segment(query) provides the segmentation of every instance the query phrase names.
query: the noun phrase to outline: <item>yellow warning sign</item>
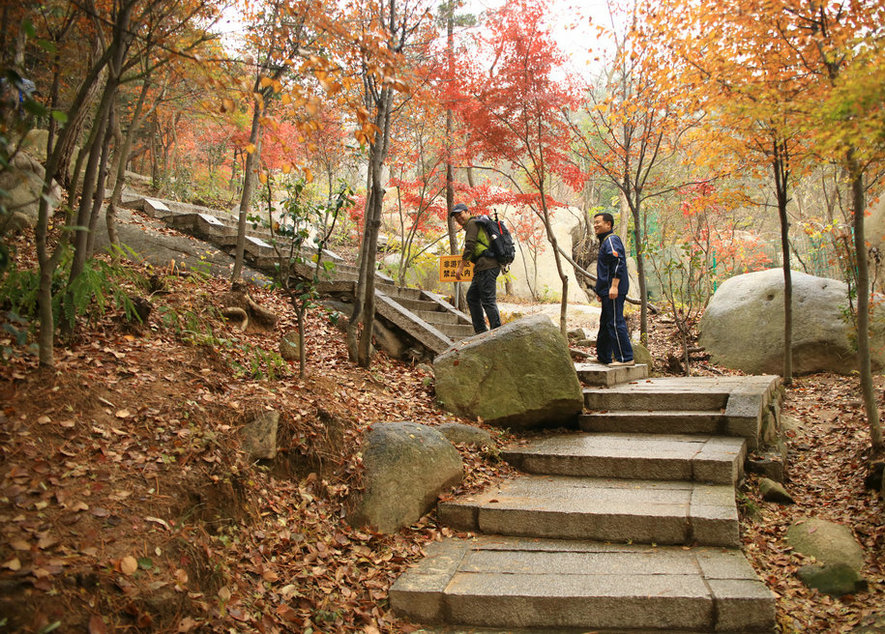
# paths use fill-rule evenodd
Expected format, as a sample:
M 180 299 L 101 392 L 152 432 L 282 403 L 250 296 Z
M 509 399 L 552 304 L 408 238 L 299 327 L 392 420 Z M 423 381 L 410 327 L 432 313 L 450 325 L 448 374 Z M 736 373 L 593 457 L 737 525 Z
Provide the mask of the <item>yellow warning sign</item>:
M 439 282 L 471 281 L 473 276 L 473 264 L 469 262 L 466 263 L 461 275 L 461 280 L 455 279 L 455 273 L 462 258 L 457 254 L 452 256 L 440 256 L 439 271 Z

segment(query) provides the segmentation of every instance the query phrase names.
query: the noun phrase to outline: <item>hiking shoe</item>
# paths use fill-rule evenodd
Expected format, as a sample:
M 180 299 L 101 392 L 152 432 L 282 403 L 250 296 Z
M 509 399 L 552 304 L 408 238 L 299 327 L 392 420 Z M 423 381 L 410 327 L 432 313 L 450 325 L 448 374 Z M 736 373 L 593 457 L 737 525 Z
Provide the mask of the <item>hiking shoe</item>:
M 609 364 L 608 363 L 609 367 L 632 366 L 635 364 L 635 361 L 632 359 L 625 361 L 614 361 Z

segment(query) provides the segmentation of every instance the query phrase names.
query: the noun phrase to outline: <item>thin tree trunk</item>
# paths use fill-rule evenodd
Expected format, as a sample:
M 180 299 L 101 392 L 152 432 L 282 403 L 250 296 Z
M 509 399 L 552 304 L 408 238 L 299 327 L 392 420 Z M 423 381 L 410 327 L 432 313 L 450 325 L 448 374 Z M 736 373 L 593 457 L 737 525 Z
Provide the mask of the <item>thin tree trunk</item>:
M 132 119 L 122 143 L 118 146 L 115 158 L 115 164 L 112 170 L 116 175 L 110 202 L 106 214 L 106 220 L 109 242 L 113 245 L 119 247 L 119 242 L 116 230 L 116 221 L 117 207 L 121 205 L 123 187 L 125 182 L 125 173 L 128 163 L 132 144 L 140 126 L 143 107 L 150 85 L 150 80 L 148 76 L 143 83 Z
M 368 179 L 369 187 L 365 216 L 363 241 L 360 254 L 360 278 L 358 284 L 353 315 L 348 330 L 348 345 L 350 354 L 356 353 L 355 360 L 362 367 L 369 367 L 371 360 L 371 350 L 375 310 L 374 296 L 375 262 L 377 254 L 377 243 L 381 220 L 381 213 L 384 194 L 381 181 L 382 172 L 389 145 L 390 121 L 390 112 L 393 96 L 390 88 L 384 87 L 381 92 L 377 104 L 375 123 L 378 131 L 370 148 L 370 158 Z M 363 325 L 357 341 L 356 331 L 358 321 Z
M 872 447 L 877 454 L 883 451 L 883 443 L 872 373 L 869 334 L 870 295 L 869 290 L 869 270 L 864 228 L 865 199 L 863 173 L 855 156 L 855 152 L 852 148 L 848 153 L 847 164 L 851 181 L 852 203 L 854 215 L 854 242 L 857 264 L 857 337 L 859 370 L 862 394 L 869 427 Z
M 540 196 L 542 211 L 542 220 L 545 226 L 547 236 L 552 248 L 557 271 L 561 281 L 562 293 L 560 305 L 560 327 L 563 337 L 568 338 L 567 316 L 568 302 L 568 286 L 569 281 L 568 276 L 564 269 L 560 255 L 560 249 L 550 221 L 546 200 L 546 193 L 545 193 L 543 182 L 538 187 Z
M 92 207 L 92 199 L 98 178 L 98 170 L 111 102 L 115 95 L 116 89 L 113 80 L 109 77 L 90 136 L 89 157 L 86 168 L 73 237 L 74 254 L 69 279 L 69 284 L 83 271 L 87 255 L 86 250 L 87 245 L 88 229 Z
M 107 178 L 107 164 L 109 159 L 111 140 L 114 135 L 117 115 L 116 110 L 116 104 L 113 104 L 109 115 L 107 128 L 103 142 L 97 183 L 93 197 L 93 203 L 89 221 L 86 245 L 86 259 L 91 258 L 94 253 L 96 233 L 100 211 L 105 197 L 105 185 Z
M 643 345 L 648 346 L 648 309 L 647 288 L 645 272 L 644 251 L 642 247 L 642 237 L 639 192 L 636 192 L 636 198 L 632 207 L 634 226 L 633 231 L 633 235 L 636 252 L 637 275 L 639 287 L 640 313 L 640 340 Z
M 240 279 L 244 261 L 247 216 L 250 210 L 252 192 L 254 185 L 254 172 L 257 167 L 261 149 L 261 119 L 263 115 L 263 108 L 260 102 L 256 99 L 254 103 L 253 117 L 250 135 L 250 144 L 254 147 L 254 151 L 246 154 L 243 189 L 239 209 L 237 236 L 234 267 L 231 278 L 232 283 Z
M 774 156 L 773 165 L 781 235 L 781 243 L 783 255 L 784 297 L 784 342 L 783 379 L 785 385 L 791 385 L 793 372 L 792 363 L 792 329 L 793 313 L 792 298 L 793 292 L 790 259 L 789 236 L 789 219 L 787 214 L 789 170 L 786 163 L 788 159 L 786 145 L 776 141 L 774 145 Z

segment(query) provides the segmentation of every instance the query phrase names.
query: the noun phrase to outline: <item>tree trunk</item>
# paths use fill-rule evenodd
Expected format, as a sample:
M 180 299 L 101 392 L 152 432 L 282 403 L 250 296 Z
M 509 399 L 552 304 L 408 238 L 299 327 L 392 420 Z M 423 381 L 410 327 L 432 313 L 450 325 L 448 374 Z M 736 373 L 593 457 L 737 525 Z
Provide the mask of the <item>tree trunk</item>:
M 69 285 L 83 270 L 85 265 L 88 229 L 92 207 L 92 197 L 95 191 L 98 178 L 98 170 L 111 102 L 115 98 L 116 86 L 110 75 L 90 134 L 89 157 L 86 167 L 72 242 L 74 247 L 74 251 L 69 280 Z
M 854 215 L 854 241 L 857 270 L 857 339 L 860 380 L 863 399 L 869 427 L 872 447 L 875 453 L 882 453 L 883 444 L 876 397 L 873 384 L 869 335 L 870 298 L 869 287 L 869 272 L 867 250 L 864 232 L 865 197 L 864 188 L 864 176 L 856 158 L 854 149 L 849 149 L 847 159 L 847 165 L 851 182 L 852 204 Z
M 377 243 L 381 220 L 381 215 L 384 192 L 381 181 L 382 172 L 389 145 L 390 123 L 390 116 L 393 94 L 390 88 L 384 87 L 381 92 L 377 104 L 377 110 L 374 122 L 378 131 L 370 147 L 370 154 L 368 181 L 369 193 L 366 205 L 363 240 L 360 252 L 360 276 L 356 293 L 357 297 L 348 330 L 348 347 L 352 360 L 355 351 L 355 361 L 362 367 L 369 367 L 371 360 L 371 349 L 375 311 L 374 296 L 375 262 L 377 254 Z M 357 341 L 356 331 L 358 321 L 363 325 Z
M 783 375 L 784 385 L 792 385 L 792 317 L 793 313 L 792 298 L 792 279 L 790 261 L 789 230 L 789 219 L 787 214 L 789 170 L 787 164 L 788 158 L 786 144 L 775 142 L 773 165 L 780 226 L 783 261 L 784 285 L 784 344 Z
M 102 146 L 102 153 L 99 165 L 99 173 L 94 195 L 87 236 L 85 258 L 90 259 L 94 255 L 96 233 L 100 211 L 105 197 L 107 174 L 107 166 L 109 159 L 111 140 L 113 138 L 117 115 L 116 110 L 116 104 L 114 104 L 110 112 L 106 131 Z
M 70 168 L 71 161 L 75 160 L 78 166 L 83 164 L 79 157 L 84 155 L 80 152 L 75 159 L 74 154 L 83 128 L 91 111 L 91 105 L 95 100 L 103 86 L 98 73 L 90 84 L 80 107 L 71 114 L 65 128 L 70 128 L 70 133 L 59 137 L 60 153 L 55 175 L 63 185 L 67 185 L 67 190 L 71 191 L 73 181 L 73 190 L 76 191 L 76 182 L 79 178 L 79 167 L 72 172 Z M 69 201 L 74 200 L 70 196 Z
M 118 146 L 115 158 L 115 163 L 111 170 L 116 174 L 114 187 L 106 214 L 106 220 L 109 242 L 113 245 L 119 247 L 119 242 L 116 230 L 116 219 L 117 207 L 121 204 L 123 187 L 125 182 L 125 173 L 128 163 L 132 144 L 140 126 L 143 107 L 150 85 L 150 80 L 147 76 L 143 83 L 133 116 L 126 134 L 122 141 Z
M 641 228 L 640 201 L 640 193 L 636 192 L 635 200 L 631 206 L 634 221 L 633 236 L 636 253 L 637 275 L 639 287 L 640 313 L 640 340 L 643 345 L 648 346 L 648 306 L 647 289 L 645 272 L 644 251 L 642 247 L 642 241 L 643 237 Z
M 568 340 L 567 314 L 568 304 L 568 276 L 564 269 L 560 255 L 560 249 L 550 221 L 549 212 L 546 201 L 546 196 L 543 179 L 539 184 L 538 189 L 540 196 L 542 213 L 541 218 L 545 227 L 548 239 L 551 245 L 558 274 L 561 280 L 562 292 L 560 311 L 560 329 L 564 338 Z
M 250 135 L 250 144 L 254 147 L 254 151 L 246 154 L 243 189 L 239 209 L 237 236 L 234 267 L 231 278 L 232 283 L 239 281 L 243 267 L 245 247 L 247 216 L 250 210 L 252 192 L 254 185 L 254 172 L 257 167 L 260 156 L 261 146 L 261 119 L 263 115 L 263 103 L 256 99 L 254 102 L 252 123 Z

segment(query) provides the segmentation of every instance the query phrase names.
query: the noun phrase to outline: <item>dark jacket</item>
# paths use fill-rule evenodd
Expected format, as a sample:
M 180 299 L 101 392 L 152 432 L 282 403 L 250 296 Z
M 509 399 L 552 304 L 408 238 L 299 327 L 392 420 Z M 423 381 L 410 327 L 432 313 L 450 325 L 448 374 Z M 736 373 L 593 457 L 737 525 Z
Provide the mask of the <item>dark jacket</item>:
M 484 234 L 485 230 L 476 221 L 476 217 L 471 217 L 465 225 L 465 244 L 462 259 L 474 263 L 474 271 L 476 272 L 500 267 L 498 262 L 494 257 L 482 256 L 476 257 L 476 255 L 484 250 L 488 245 L 488 237 Z M 483 236 L 480 236 L 480 232 L 483 232 Z
M 623 297 L 628 294 L 629 286 L 629 277 L 626 262 L 626 255 L 623 243 L 619 237 L 611 231 L 600 236 L 600 245 L 597 263 L 597 280 L 595 288 L 596 295 L 607 298 L 611 285 L 612 278 L 618 278 L 618 296 Z

